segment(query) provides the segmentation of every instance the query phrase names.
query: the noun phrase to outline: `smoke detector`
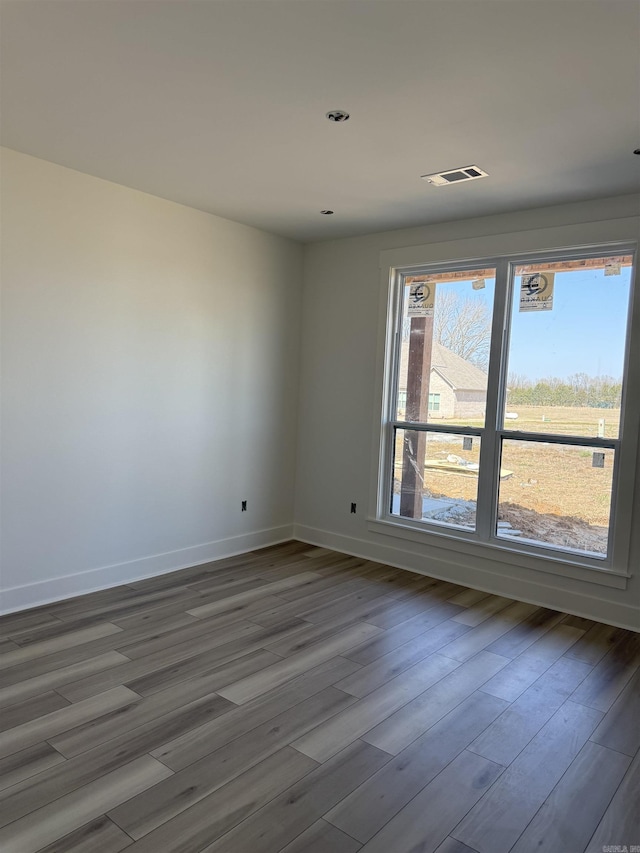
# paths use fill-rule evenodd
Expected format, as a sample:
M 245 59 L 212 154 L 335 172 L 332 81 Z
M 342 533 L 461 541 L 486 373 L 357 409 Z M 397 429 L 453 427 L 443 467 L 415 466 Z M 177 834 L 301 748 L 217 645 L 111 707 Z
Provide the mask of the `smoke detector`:
M 463 167 L 438 173 L 420 176 L 422 179 L 436 186 L 443 186 L 448 184 L 457 183 L 474 180 L 488 176 L 488 173 L 475 165 Z

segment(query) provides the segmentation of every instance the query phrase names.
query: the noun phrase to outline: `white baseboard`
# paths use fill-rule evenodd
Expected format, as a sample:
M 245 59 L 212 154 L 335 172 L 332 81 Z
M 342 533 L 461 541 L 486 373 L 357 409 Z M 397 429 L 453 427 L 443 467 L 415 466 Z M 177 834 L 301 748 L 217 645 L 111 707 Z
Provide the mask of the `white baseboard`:
M 69 598 L 168 573 L 173 571 L 232 556 L 293 539 L 293 525 L 285 525 L 280 527 L 257 531 L 166 553 L 158 554 L 118 564 L 97 568 L 74 574 L 37 582 L 4 590 L 0 594 L 0 613 L 8 613 L 42 605 Z
M 224 539 L 170 552 L 3 590 L 0 594 L 0 613 L 14 612 L 152 577 L 276 544 L 293 538 L 311 544 L 394 566 L 495 594 L 570 613 L 636 631 L 640 623 L 640 610 L 636 607 L 540 582 L 533 582 L 499 572 L 488 571 L 476 565 L 429 559 L 427 571 L 425 556 L 402 549 L 303 525 L 284 525 Z
M 502 570 L 494 572 L 481 567 L 460 562 L 438 560 L 396 547 L 375 543 L 369 541 L 303 525 L 295 524 L 292 538 L 311 544 L 459 584 L 490 593 L 508 597 L 635 631 L 640 631 L 640 608 L 601 598 L 597 593 L 593 595 L 561 588 L 544 582 L 534 582 L 505 574 L 504 564 L 497 564 Z M 598 586 L 598 593 L 602 593 L 602 588 Z

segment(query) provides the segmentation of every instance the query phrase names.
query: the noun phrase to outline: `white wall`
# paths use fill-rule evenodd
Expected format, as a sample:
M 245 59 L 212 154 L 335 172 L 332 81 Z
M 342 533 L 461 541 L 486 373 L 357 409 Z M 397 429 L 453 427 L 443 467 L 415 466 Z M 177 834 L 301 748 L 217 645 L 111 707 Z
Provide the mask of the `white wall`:
M 428 546 L 372 531 L 368 524 L 368 512 L 376 485 L 372 465 L 372 429 L 380 391 L 376 378 L 379 332 L 380 252 L 384 250 L 512 233 L 637 217 L 640 212 L 638 195 L 444 224 L 309 245 L 306 250 L 303 307 L 301 374 L 295 534 L 301 539 L 431 574 L 481 588 L 640 630 L 640 489 L 636 488 L 633 538 L 629 570 L 635 573 L 624 589 L 612 588 L 575 578 L 558 576 L 547 561 L 529 561 L 535 569 L 501 563 L 480 554 L 466 555 L 438 547 L 436 539 Z M 350 515 L 350 502 L 357 502 L 358 512 Z
M 15 609 L 255 547 L 292 535 L 302 249 L 299 244 L 5 149 L 3 153 L 2 352 L 2 608 Z M 240 500 L 248 499 L 248 513 L 240 513 Z

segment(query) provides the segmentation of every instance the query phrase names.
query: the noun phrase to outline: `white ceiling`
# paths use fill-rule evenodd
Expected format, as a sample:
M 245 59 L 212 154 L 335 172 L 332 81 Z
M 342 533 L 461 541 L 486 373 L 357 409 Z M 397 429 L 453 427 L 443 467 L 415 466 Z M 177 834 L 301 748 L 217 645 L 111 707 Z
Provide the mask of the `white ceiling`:
M 6 146 L 131 187 L 300 240 L 316 240 L 636 191 L 640 186 L 640 158 L 631 152 L 640 145 L 640 3 L 621 0 L 238 0 L 8 0 L 2 3 L 2 141 Z M 438 189 L 419 179 L 421 174 L 478 163 L 491 177 Z M 333 107 L 350 111 L 351 121 L 334 125 L 323 117 Z M 318 214 L 326 207 L 335 210 L 333 217 Z

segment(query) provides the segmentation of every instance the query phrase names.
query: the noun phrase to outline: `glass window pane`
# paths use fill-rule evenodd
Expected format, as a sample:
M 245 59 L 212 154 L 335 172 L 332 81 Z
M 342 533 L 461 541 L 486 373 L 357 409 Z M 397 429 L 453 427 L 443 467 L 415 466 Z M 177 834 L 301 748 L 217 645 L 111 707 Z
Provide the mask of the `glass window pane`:
M 614 450 L 504 439 L 502 445 L 501 477 L 499 491 L 497 534 L 499 538 L 569 550 L 578 554 L 606 557 L 610 514 L 614 458 Z
M 450 434 L 397 429 L 395 433 L 394 464 L 391 514 L 398 516 L 417 519 L 474 531 L 477 496 L 480 438 Z
M 508 359 L 507 389 L 504 428 L 532 432 L 551 432 L 555 434 L 615 438 L 619 433 L 623 367 L 632 263 L 632 256 L 618 256 L 515 266 L 514 287 Z
M 487 373 L 495 281 L 495 269 L 477 269 L 428 275 L 408 276 L 404 278 L 401 323 L 401 347 L 395 405 L 395 419 L 422 423 L 443 421 L 461 425 L 483 426 L 486 406 Z

